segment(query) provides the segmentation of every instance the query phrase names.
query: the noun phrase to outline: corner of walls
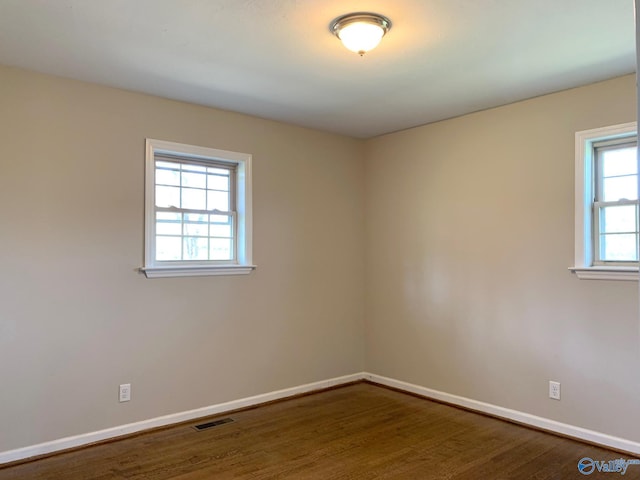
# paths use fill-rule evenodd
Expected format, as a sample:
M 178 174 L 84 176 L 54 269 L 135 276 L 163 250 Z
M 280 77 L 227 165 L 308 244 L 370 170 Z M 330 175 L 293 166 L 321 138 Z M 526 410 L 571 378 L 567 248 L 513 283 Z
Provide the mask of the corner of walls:
M 0 66 L 0 129 L 3 133 L 0 155 L 5 160 L 0 178 L 0 213 L 7 228 L 0 233 L 0 318 L 0 378 L 20 394 L 2 398 L 0 452 L 181 412 L 359 371 L 363 368 L 363 178 L 360 140 L 148 95 Z M 244 276 L 147 279 L 137 272 L 143 260 L 144 138 L 152 138 L 253 154 L 253 250 L 257 271 Z M 118 384 L 132 383 L 132 402 L 118 403 Z
M 638 285 L 631 282 L 580 281 L 567 271 L 573 260 L 574 131 L 633 121 L 636 117 L 636 75 L 624 76 L 368 140 L 366 166 L 366 370 L 438 391 L 637 442 L 640 418 L 636 403 L 640 395 L 640 381 L 636 373 L 640 360 Z M 548 399 L 548 381 L 562 382 L 562 401 Z

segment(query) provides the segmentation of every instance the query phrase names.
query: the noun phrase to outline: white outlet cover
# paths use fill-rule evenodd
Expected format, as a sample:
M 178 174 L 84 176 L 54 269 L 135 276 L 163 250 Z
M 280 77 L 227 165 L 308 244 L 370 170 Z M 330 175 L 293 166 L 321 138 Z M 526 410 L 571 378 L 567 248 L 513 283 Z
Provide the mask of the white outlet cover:
M 549 381 L 549 398 L 556 400 L 560 400 L 561 396 L 561 384 L 558 382 L 553 381 Z
M 119 387 L 119 401 L 122 402 L 126 402 L 131 400 L 131 384 L 121 384 Z

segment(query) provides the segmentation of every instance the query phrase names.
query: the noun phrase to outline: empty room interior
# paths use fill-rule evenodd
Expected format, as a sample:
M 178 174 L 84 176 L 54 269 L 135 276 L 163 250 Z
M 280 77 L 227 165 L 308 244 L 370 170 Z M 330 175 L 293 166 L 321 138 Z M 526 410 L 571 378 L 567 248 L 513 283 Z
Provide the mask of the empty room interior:
M 181 478 L 535 478 L 578 478 L 624 468 L 629 479 L 640 476 L 640 395 L 636 45 L 633 0 L 447 1 L 142 0 L 138 1 L 0 0 L 0 380 L 0 478 Z M 352 47 L 349 34 L 362 25 L 380 44 Z M 175 463 L 151 473 L 143 468 L 155 457 Z M 202 433 L 190 427 L 202 421 L 216 424 Z

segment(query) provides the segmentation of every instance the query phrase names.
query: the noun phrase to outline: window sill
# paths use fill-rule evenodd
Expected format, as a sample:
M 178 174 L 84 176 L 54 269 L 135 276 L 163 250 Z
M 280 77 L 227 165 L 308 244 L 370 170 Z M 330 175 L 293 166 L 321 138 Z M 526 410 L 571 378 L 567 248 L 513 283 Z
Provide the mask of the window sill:
M 146 278 L 188 277 L 197 276 L 239 275 L 245 275 L 250 273 L 257 267 L 254 265 L 222 265 L 218 266 L 207 266 L 153 267 L 140 268 L 140 272 L 145 274 Z
M 639 277 L 638 267 L 618 267 L 596 266 L 590 267 L 570 267 L 569 270 L 573 272 L 580 280 L 605 280 L 628 281 L 638 281 Z

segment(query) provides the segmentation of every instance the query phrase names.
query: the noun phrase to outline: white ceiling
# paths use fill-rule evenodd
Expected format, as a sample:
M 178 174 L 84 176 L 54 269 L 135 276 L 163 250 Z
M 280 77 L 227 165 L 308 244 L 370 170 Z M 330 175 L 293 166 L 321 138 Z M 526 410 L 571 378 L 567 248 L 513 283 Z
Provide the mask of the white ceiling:
M 0 63 L 216 107 L 358 137 L 370 137 L 636 71 L 633 0 L 157 0 L 0 0 Z M 332 18 L 354 11 L 372 11 L 388 16 L 394 24 L 380 46 L 362 58 L 346 50 L 327 29 Z

